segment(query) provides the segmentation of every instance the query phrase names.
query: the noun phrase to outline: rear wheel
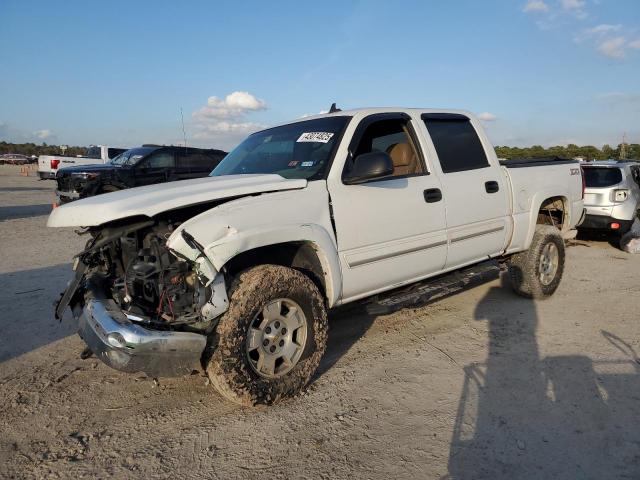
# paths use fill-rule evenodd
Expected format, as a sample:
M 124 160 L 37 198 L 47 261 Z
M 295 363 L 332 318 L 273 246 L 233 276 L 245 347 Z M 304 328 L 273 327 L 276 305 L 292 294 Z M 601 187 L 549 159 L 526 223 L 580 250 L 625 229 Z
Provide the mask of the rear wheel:
M 514 255 L 508 260 L 509 273 L 513 290 L 520 295 L 530 298 L 547 298 L 555 292 L 561 280 L 564 268 L 565 254 L 564 242 L 558 229 L 548 225 L 537 225 L 530 248 L 526 251 Z
M 239 275 L 231 289 L 229 308 L 221 318 L 212 342 L 216 348 L 207 365 L 207 373 L 214 387 L 227 399 L 243 405 L 272 404 L 283 398 L 293 396 L 302 390 L 316 370 L 326 347 L 328 324 L 324 300 L 314 283 L 302 273 L 290 268 L 274 265 L 261 265 L 247 270 Z

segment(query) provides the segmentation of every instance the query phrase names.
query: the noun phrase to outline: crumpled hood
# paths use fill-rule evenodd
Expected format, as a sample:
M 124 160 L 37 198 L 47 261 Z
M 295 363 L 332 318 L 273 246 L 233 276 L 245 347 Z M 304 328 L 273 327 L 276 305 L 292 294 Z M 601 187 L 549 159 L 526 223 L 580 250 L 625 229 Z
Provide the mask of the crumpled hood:
M 160 213 L 184 207 L 221 199 L 257 193 L 305 188 L 307 181 L 303 179 L 287 179 L 275 174 L 253 174 L 210 177 L 164 183 L 103 194 L 72 202 L 54 209 L 48 218 L 47 227 L 80 227 L 97 226 L 115 220 L 139 215 L 151 217 Z

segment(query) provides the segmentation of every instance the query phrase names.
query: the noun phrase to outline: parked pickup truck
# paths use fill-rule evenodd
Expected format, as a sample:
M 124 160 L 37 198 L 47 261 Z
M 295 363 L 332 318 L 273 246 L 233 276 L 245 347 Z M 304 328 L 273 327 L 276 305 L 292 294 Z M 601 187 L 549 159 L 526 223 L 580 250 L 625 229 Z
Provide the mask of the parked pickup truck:
M 413 283 L 418 292 L 429 292 L 430 282 L 442 284 L 446 272 L 461 285 L 489 259 L 506 264 L 515 293 L 541 299 L 553 295 L 561 279 L 565 260 L 564 237 L 571 232 L 583 215 L 581 168 L 572 161 L 515 162 L 501 167 L 479 120 L 465 111 L 374 108 L 328 113 L 254 133 L 226 156 L 209 177 L 120 191 L 70 203 L 54 210 L 47 221 L 49 227 L 83 227 L 89 239 L 84 250 L 76 256 L 73 277 L 55 309 L 59 319 L 69 304 L 88 349 L 109 366 L 127 372 L 143 371 L 152 376 L 185 374 L 200 366 L 205 369 L 213 385 L 229 399 L 242 404 L 271 403 L 301 391 L 317 369 L 327 342 L 327 309 L 368 297 L 374 305 L 405 296 Z
M 122 148 L 118 148 L 103 146 L 91 146 L 86 149 L 84 156 L 75 157 L 71 157 L 56 155 L 42 155 L 38 157 L 38 175 L 40 179 L 54 179 L 59 168 L 78 165 L 89 165 L 106 163 L 128 149 Z
M 127 150 L 106 164 L 59 168 L 56 178 L 57 186 L 56 195 L 58 204 L 63 204 L 74 200 L 133 187 L 194 178 L 206 177 L 227 153 L 220 150 L 191 148 L 172 146 L 147 146 Z

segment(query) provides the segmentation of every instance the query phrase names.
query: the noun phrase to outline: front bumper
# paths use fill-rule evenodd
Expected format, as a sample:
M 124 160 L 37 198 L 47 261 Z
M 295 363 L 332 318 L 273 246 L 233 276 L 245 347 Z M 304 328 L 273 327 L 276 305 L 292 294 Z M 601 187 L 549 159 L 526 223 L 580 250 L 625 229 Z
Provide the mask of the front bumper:
M 206 345 L 206 336 L 190 332 L 162 331 L 148 329 L 128 318 L 113 300 L 96 298 L 90 291 L 83 307 L 74 308 L 74 315 L 78 321 L 78 333 L 96 357 L 112 368 L 126 372 L 143 372 L 152 377 L 161 377 L 178 376 L 191 373 L 195 369 L 199 369 L 201 357 Z
M 80 194 L 78 192 L 72 191 L 66 191 L 56 190 L 55 193 L 58 200 L 58 203 L 62 204 L 67 203 L 71 201 L 76 200 L 80 198 Z
M 589 230 L 605 230 L 607 231 L 624 233 L 629 230 L 634 220 L 622 220 L 607 216 L 587 214 L 584 220 L 579 227 L 580 229 Z M 619 224 L 619 228 L 616 229 L 610 228 L 613 223 Z
M 38 171 L 37 173 L 40 180 L 53 179 L 57 178 L 56 177 L 56 173 L 54 172 L 44 172 Z

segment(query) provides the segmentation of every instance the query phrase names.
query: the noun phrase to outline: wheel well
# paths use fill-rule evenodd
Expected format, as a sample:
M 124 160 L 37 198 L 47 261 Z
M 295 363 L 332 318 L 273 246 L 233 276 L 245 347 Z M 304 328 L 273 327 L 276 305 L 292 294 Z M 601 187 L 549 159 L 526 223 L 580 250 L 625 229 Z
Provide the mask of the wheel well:
M 567 209 L 565 208 L 566 204 L 564 197 L 552 197 L 543 201 L 539 209 L 537 217 L 536 224 L 551 225 L 557 227 L 558 229 L 563 230 L 567 219 Z
M 227 274 L 235 276 L 242 271 L 254 266 L 265 264 L 274 264 L 293 268 L 300 271 L 306 275 L 316 284 L 322 295 L 326 298 L 326 292 L 325 273 L 315 247 L 311 242 L 299 241 L 301 242 L 290 242 L 271 245 L 260 247 L 243 252 L 235 256 L 225 264 Z

